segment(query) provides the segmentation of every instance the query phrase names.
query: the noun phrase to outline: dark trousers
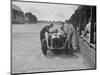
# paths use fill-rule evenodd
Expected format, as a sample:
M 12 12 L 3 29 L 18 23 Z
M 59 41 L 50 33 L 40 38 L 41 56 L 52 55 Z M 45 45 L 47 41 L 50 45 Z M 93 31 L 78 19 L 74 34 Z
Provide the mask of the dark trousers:
M 41 44 L 42 46 L 42 40 L 45 39 L 45 35 L 40 34 L 40 38 Z

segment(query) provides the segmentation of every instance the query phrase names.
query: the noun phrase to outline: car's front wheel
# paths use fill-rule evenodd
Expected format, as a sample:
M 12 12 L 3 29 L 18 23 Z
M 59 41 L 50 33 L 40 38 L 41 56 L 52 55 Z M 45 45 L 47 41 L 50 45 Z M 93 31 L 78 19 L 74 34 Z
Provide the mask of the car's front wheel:
M 47 43 L 45 39 L 43 39 L 42 42 L 42 51 L 44 55 L 47 55 Z

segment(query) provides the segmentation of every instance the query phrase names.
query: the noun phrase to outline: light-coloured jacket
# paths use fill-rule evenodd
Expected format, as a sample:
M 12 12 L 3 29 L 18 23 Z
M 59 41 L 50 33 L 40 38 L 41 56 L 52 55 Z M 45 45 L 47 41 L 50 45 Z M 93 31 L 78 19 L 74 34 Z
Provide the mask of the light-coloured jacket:
M 71 44 L 72 42 L 73 49 L 76 49 L 77 45 L 77 36 L 76 31 L 73 25 L 72 24 L 68 25 L 69 24 L 65 23 L 64 28 L 64 30 L 67 35 L 67 39 L 70 40 Z

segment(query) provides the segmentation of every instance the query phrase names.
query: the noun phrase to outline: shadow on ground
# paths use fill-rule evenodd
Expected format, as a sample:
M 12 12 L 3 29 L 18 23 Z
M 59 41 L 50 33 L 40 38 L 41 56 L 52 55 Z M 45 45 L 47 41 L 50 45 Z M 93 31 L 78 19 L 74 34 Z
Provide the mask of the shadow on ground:
M 48 50 L 47 53 L 46 57 L 50 59 L 52 59 L 56 57 L 63 58 L 61 59 L 65 59 L 68 58 L 66 59 L 70 58 L 68 59 L 74 58 L 78 58 L 78 54 L 77 56 L 78 51 L 77 53 L 71 52 L 67 53 L 64 51 L 60 51 L 54 50 L 56 51 Z

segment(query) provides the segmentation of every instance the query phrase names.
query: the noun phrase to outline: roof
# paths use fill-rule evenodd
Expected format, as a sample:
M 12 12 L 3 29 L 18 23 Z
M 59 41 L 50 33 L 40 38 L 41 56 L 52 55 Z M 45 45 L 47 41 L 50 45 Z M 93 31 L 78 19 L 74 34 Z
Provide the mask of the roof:
M 12 4 L 12 9 L 19 10 L 17 11 L 22 11 L 22 9 L 18 6 L 14 4 Z

